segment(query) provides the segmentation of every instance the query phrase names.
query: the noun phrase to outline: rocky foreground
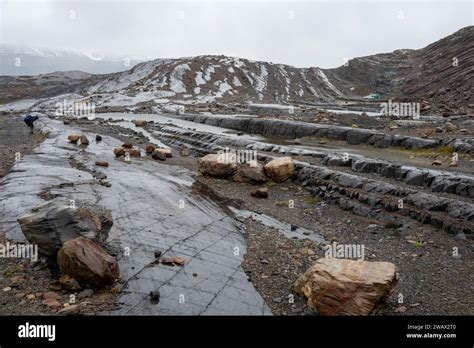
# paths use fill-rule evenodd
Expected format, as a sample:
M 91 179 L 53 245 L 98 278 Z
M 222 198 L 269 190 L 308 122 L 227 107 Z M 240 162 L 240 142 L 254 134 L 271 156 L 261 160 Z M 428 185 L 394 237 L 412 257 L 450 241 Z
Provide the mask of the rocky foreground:
M 445 137 L 438 140 L 361 128 L 247 117 L 182 115 L 171 118 L 132 116 L 121 119 L 109 114 L 94 120 L 69 118 L 56 120 L 42 117 L 37 126 L 48 137 L 33 152 L 15 163 L 11 171 L 1 182 L 1 228 L 10 240 L 27 240 L 40 245 L 40 250 L 52 272 L 50 285 L 44 280 L 43 290 L 32 297 L 21 289 L 29 280 L 24 277 L 19 281 L 4 273 L 5 294 L 13 294 L 23 305 L 38 303 L 55 312 L 88 314 L 87 297 L 72 306 L 62 306 L 60 299 L 92 289 L 92 294 L 109 293 L 110 305 L 117 298 L 116 308 L 102 308 L 114 314 L 232 314 L 333 315 L 402 314 L 472 314 L 472 237 L 474 210 L 472 199 L 474 191 L 469 136 L 451 142 Z M 355 246 L 354 254 L 328 257 L 327 251 L 339 245 Z M 228 153 L 231 148 L 256 157 L 238 162 L 239 152 Z M 386 148 L 387 156 L 375 156 L 373 149 Z M 424 151 L 429 151 L 439 157 L 426 159 Z M 411 155 L 394 161 L 402 151 Z M 51 286 L 57 295 L 43 295 L 49 292 Z

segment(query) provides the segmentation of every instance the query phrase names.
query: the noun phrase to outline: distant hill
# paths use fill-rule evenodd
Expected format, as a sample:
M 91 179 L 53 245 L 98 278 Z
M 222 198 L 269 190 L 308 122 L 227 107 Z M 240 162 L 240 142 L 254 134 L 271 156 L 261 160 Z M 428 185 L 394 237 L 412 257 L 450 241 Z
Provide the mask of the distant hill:
M 78 52 L 71 51 L 57 50 L 46 48 L 26 47 L 7 44 L 0 44 L 0 75 L 20 76 L 21 75 L 34 75 L 50 73 L 58 71 L 64 71 L 79 70 L 90 73 L 97 74 L 104 74 L 122 71 L 129 69 L 138 63 L 145 60 L 132 57 L 128 58 L 119 56 L 111 57 L 95 57 Z

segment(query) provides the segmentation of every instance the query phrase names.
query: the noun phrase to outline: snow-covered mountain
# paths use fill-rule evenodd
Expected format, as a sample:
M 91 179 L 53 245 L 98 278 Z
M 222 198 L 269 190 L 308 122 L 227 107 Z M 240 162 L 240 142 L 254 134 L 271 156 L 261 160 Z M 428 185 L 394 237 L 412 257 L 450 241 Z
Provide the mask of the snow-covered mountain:
M 44 74 L 59 71 L 81 70 L 88 73 L 101 74 L 105 74 L 122 71 L 129 69 L 138 63 L 145 60 L 136 57 L 114 56 L 109 56 L 89 54 L 78 52 L 35 47 L 29 47 L 7 44 L 0 44 L 0 75 L 8 75 L 12 76 Z
M 139 64 L 130 70 L 110 75 L 97 84 L 86 89 L 82 93 L 89 94 L 118 93 L 129 96 L 138 96 L 143 99 L 167 98 L 172 99 L 187 99 L 199 102 L 207 102 L 217 100 L 227 101 L 286 102 L 297 99 L 307 99 L 323 101 L 338 99 L 342 94 L 327 78 L 323 70 L 318 68 L 301 69 L 286 65 L 222 56 L 198 56 L 193 58 L 163 59 L 155 60 Z

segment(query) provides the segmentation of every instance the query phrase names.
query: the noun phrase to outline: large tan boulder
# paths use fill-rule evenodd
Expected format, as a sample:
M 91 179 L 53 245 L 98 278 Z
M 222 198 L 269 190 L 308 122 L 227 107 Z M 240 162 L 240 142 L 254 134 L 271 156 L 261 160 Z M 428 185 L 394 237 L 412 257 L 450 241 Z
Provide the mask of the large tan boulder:
M 100 287 L 112 284 L 120 275 L 119 268 L 116 259 L 112 256 L 103 248 L 99 245 L 88 239 L 83 237 L 79 237 L 66 242 L 59 251 L 57 257 L 57 262 L 62 272 L 77 280 L 82 285 L 90 285 L 96 287 Z
M 198 164 L 199 170 L 202 174 L 216 177 L 223 176 L 232 175 L 237 170 L 236 157 L 232 154 L 209 154 L 203 157 L 198 160 Z
M 328 258 L 323 258 L 318 260 L 302 275 L 298 278 L 293 287 L 296 292 L 305 296 L 308 300 L 308 305 L 321 315 L 368 315 L 381 304 L 392 292 L 398 280 L 397 268 L 393 263 L 360 261 L 346 259 Z
M 280 157 L 272 160 L 264 166 L 265 173 L 269 177 L 275 182 L 284 182 L 293 175 L 294 171 L 294 165 L 293 161 L 291 157 Z
M 256 161 L 252 161 L 241 165 L 237 168 L 237 171 L 233 179 L 237 182 L 260 183 L 266 182 L 267 178 L 264 171 L 263 165 Z

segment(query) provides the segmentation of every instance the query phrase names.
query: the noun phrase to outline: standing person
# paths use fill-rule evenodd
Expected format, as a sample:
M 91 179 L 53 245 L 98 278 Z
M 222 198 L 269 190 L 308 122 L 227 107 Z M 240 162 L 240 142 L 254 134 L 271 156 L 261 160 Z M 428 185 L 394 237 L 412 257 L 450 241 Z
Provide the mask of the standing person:
M 30 128 L 30 134 L 33 134 L 34 128 L 34 123 L 39 117 L 37 116 L 27 115 L 24 119 L 25 124 Z

